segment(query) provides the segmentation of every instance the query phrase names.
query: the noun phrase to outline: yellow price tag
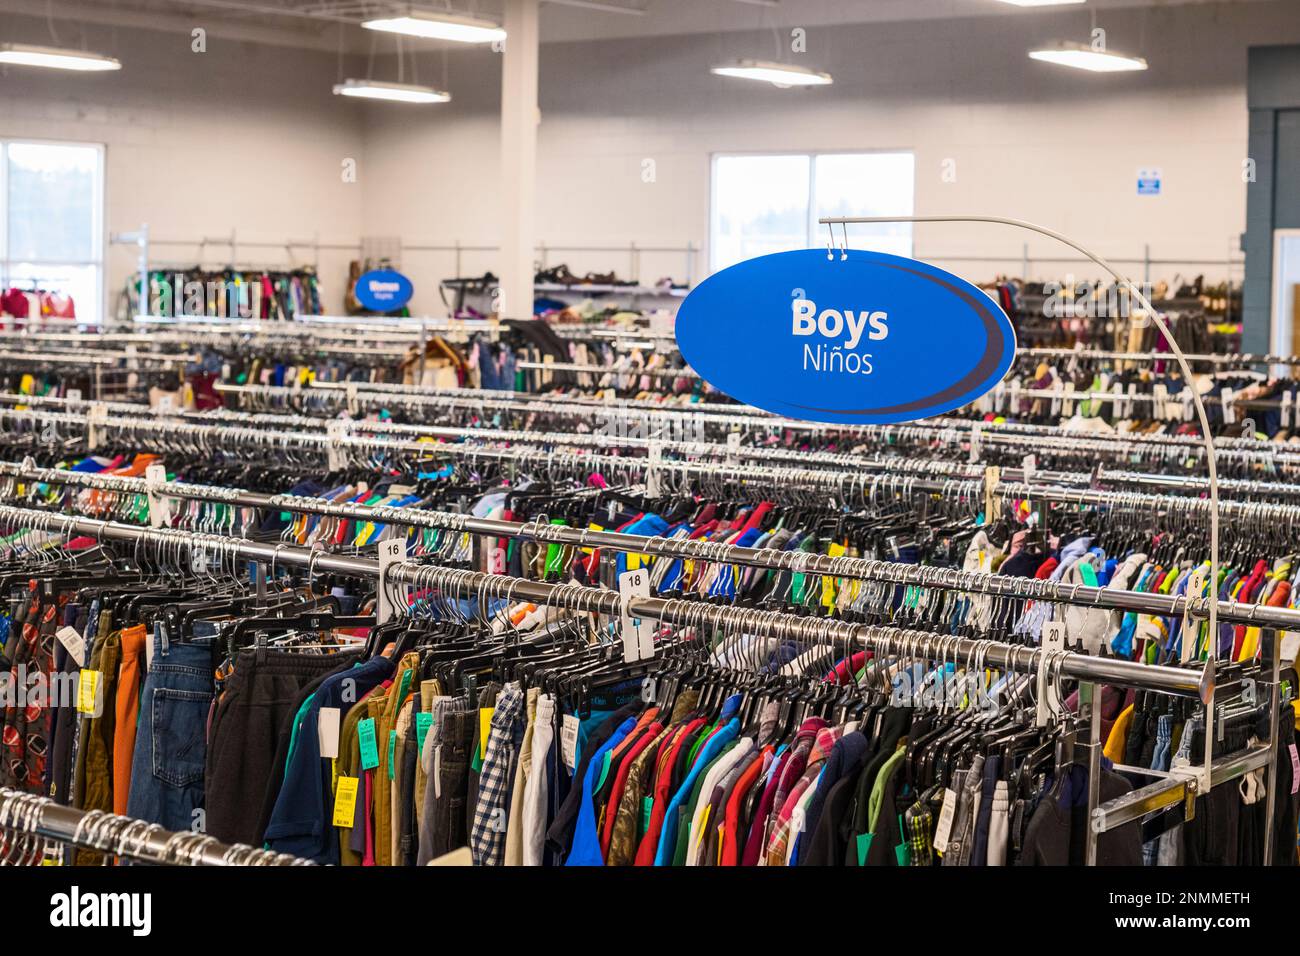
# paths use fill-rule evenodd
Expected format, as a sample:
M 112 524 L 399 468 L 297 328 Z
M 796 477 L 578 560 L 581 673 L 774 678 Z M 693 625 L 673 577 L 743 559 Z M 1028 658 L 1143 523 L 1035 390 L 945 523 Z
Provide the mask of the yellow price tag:
M 354 824 L 359 778 L 348 776 L 339 776 L 338 781 L 338 786 L 336 791 L 332 824 L 337 827 L 351 828 Z
M 97 702 L 99 697 L 99 688 L 102 675 L 100 671 L 95 670 L 83 669 L 79 676 L 76 706 L 78 712 L 92 716 L 96 716 L 98 712 Z
M 485 759 L 486 746 L 490 732 L 491 722 L 494 712 L 494 708 L 480 708 L 480 730 L 479 753 L 480 760 Z

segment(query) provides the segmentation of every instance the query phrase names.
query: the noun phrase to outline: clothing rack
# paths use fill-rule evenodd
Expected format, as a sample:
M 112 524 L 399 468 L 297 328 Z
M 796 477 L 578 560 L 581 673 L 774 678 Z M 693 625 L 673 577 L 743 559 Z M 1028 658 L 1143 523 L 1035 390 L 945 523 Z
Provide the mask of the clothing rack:
M 122 362 L 169 367 L 197 362 L 202 357 L 190 354 L 163 354 L 129 351 L 106 351 L 87 349 L 55 353 L 0 350 L 0 362 L 39 363 L 64 366 L 69 365 L 117 366 Z
M 1053 484 L 1041 485 L 1030 483 L 986 485 L 987 476 L 956 475 L 957 465 L 943 462 L 917 462 L 918 475 L 866 473 L 870 460 L 854 459 L 844 462 L 845 470 L 785 467 L 764 467 L 712 462 L 669 460 L 658 457 L 653 442 L 646 457 L 560 452 L 532 447 L 497 448 L 463 443 L 432 443 L 341 433 L 308 433 L 139 418 L 99 418 L 69 413 L 0 409 L 0 423 L 65 425 L 85 431 L 89 445 L 97 447 L 102 435 L 112 430 L 137 442 L 147 437 L 169 438 L 201 448 L 297 449 L 326 455 L 333 462 L 353 451 L 363 455 L 385 451 L 450 456 L 472 462 L 479 459 L 513 462 L 519 467 L 535 466 L 548 471 L 598 471 L 639 476 L 653 488 L 672 479 L 678 484 L 690 478 L 720 484 L 736 483 L 787 495 L 795 488 L 815 488 L 843 502 L 865 501 L 882 492 L 943 494 L 977 500 L 993 491 L 1028 499 L 1064 503 L 1143 507 L 1151 513 L 1182 511 L 1188 518 L 1209 516 L 1209 500 L 1203 499 L 1073 489 Z M 1272 524 L 1264 527 L 1295 529 L 1300 506 L 1266 502 L 1228 502 L 1220 503 L 1221 516 Z M 1191 480 L 1149 476 L 1140 483 L 1194 490 Z M 588 444 L 589 435 L 552 435 L 548 440 L 555 443 Z M 952 477 L 929 477 L 943 474 L 945 464 L 955 469 Z M 1239 490 L 1257 491 L 1254 482 L 1244 482 Z M 884 468 L 896 468 L 893 458 L 879 463 Z M 454 430 L 464 437 L 472 437 L 474 429 Z M 1258 493 L 1269 493 L 1270 486 L 1259 486 Z
M 311 866 L 313 861 L 240 844 L 225 844 L 199 831 L 173 832 L 140 820 L 97 810 L 85 811 L 58 804 L 48 797 L 0 787 L 0 865 L 34 866 L 51 861 L 49 842 L 104 852 L 131 861 L 154 865 L 225 866 Z
M 1078 358 L 1084 361 L 1098 359 L 1139 362 L 1176 361 L 1174 353 L 1157 351 L 1147 352 L 1127 352 L 1087 349 L 1038 347 L 1034 348 L 1017 348 L 1016 353 L 1018 358 Z M 1189 362 L 1211 363 L 1218 365 L 1300 365 L 1300 356 L 1246 353 L 1195 353 L 1184 355 Z
M 774 637 L 804 640 L 814 638 L 866 647 L 882 658 L 915 657 L 967 663 L 1020 672 L 1042 672 L 1081 680 L 1080 698 L 1090 709 L 1088 755 L 1090 778 L 1088 813 L 1087 863 L 1096 864 L 1097 837 L 1135 803 L 1132 792 L 1104 805 L 1098 800 L 1101 759 L 1099 682 L 1114 682 L 1162 692 L 1200 697 L 1207 705 L 1206 762 L 1197 774 L 1191 767 L 1173 772 L 1141 792 L 1148 803 L 1160 794 L 1198 792 L 1261 767 L 1269 767 L 1269 786 L 1273 785 L 1273 746 L 1264 744 L 1220 762 L 1212 760 L 1213 667 L 1180 668 L 1093 657 L 1085 654 L 895 628 L 658 598 L 624 598 L 612 591 L 567 584 L 561 585 L 404 562 L 383 566 L 376 561 L 287 545 L 271 545 L 170 529 L 150 529 L 0 505 L 0 523 L 66 536 L 83 535 L 99 540 L 151 546 L 183 560 L 196 547 L 221 562 L 250 561 L 291 566 L 377 580 L 381 592 L 394 583 L 479 599 L 523 599 L 580 612 L 648 618 L 682 626 L 738 626 Z M 1274 710 L 1278 684 L 1273 680 Z
M 701 375 L 686 366 L 680 369 L 660 368 L 646 368 L 624 367 L 573 363 L 520 361 L 515 364 L 518 369 L 525 370 L 576 372 L 598 375 L 612 374 L 619 375 L 644 375 L 653 377 L 680 378 L 692 380 L 701 380 Z
M 703 441 L 675 441 L 635 436 L 610 436 L 592 432 L 574 433 L 546 432 L 545 445 L 599 446 L 610 448 L 654 449 L 686 456 L 720 458 L 732 463 L 743 459 L 771 462 L 787 461 L 835 468 L 908 473 L 973 480 L 984 477 L 981 466 L 937 459 L 919 460 L 900 456 L 881 458 L 852 453 L 822 452 L 723 444 Z M 322 420 L 308 416 L 234 412 L 223 409 L 189 412 L 172 408 L 155 408 L 135 403 L 98 403 L 60 397 L 35 397 L 0 392 L 0 404 L 56 406 L 87 411 L 97 403 L 113 414 L 179 417 L 193 423 L 214 424 L 234 423 L 276 428 L 318 428 Z M 537 432 L 479 427 L 459 427 L 345 420 L 346 431 L 450 437 L 479 441 L 501 441 L 537 444 Z M 1033 477 L 1051 485 L 1136 484 L 1193 492 L 1205 491 L 1206 479 L 1194 477 L 1154 475 L 1096 469 L 1092 472 L 1034 471 Z M 1087 436 L 1064 435 L 1035 439 L 1034 448 L 1097 451 L 1118 454 L 1150 451 L 1142 441 L 1111 446 L 1087 444 Z M 1250 495 L 1283 496 L 1300 495 L 1300 484 L 1221 478 L 1220 488 Z M 1258 451 L 1223 449 L 1221 456 L 1300 467 L 1300 452 L 1278 452 L 1271 442 Z M 1023 480 L 1028 472 L 1024 468 L 1004 468 L 1001 475 L 1008 480 Z M 992 435 L 983 438 L 991 443 L 1023 444 L 1008 436 Z M 1180 442 L 1173 449 L 1183 457 L 1200 449 Z M 963 443 L 966 439 L 960 434 L 946 437 Z M 884 426 L 897 432 L 900 426 Z
M 215 391 L 244 398 L 293 399 L 333 391 L 337 396 L 320 400 L 380 407 L 400 401 L 403 405 L 459 408 L 506 409 L 556 413 L 644 411 L 652 415 L 680 419 L 688 415 L 696 424 L 726 424 L 738 428 L 761 428 L 877 438 L 887 442 L 897 438 L 927 439 L 933 434 L 966 441 L 976 428 L 983 437 L 1002 432 L 1036 436 L 1028 447 L 1042 448 L 1041 436 L 1071 442 L 1081 441 L 1126 443 L 1145 449 L 1154 444 L 1185 447 L 1190 455 L 1203 453 L 1204 443 L 1199 436 L 1167 435 L 1134 436 L 1122 433 L 1065 432 L 1060 425 L 1042 425 L 1014 422 L 990 422 L 947 416 L 896 425 L 858 425 L 811 422 L 775 416 L 749 406 L 719 403 L 668 404 L 644 400 L 612 400 L 566 396 L 548 398 L 537 394 L 483 389 L 425 389 L 393 383 L 317 382 L 307 386 L 289 386 L 214 384 Z M 1226 451 L 1255 451 L 1269 457 L 1288 454 L 1278 451 L 1279 444 L 1254 438 L 1215 436 L 1214 445 Z M 1020 398 L 1035 398 L 1033 393 L 1022 391 Z M 1084 393 L 1069 393 L 1081 401 Z
M 515 537 L 582 548 L 605 548 L 627 553 L 641 553 L 674 559 L 694 559 L 723 564 L 738 564 L 788 572 L 966 592 L 997 597 L 1020 598 L 1067 605 L 1105 608 L 1171 617 L 1206 618 L 1209 599 L 1122 590 L 892 562 L 738 546 L 719 542 L 657 537 L 556 526 L 540 519 L 524 522 L 479 518 L 464 514 L 324 501 L 316 498 L 282 494 L 268 495 L 237 489 L 179 482 L 153 483 L 147 479 L 43 468 L 29 462 L 0 462 L 0 475 L 38 483 L 71 485 L 99 490 L 221 503 L 229 506 L 293 512 L 411 527 L 435 528 L 494 537 Z M 1300 629 L 1300 610 L 1220 601 L 1218 618 L 1226 623 Z

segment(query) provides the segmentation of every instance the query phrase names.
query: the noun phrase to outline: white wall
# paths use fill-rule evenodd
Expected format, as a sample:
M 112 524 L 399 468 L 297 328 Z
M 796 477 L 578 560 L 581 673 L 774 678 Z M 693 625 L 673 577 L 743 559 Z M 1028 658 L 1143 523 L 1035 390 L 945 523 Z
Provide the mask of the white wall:
M 360 106 L 331 95 L 338 68 L 335 55 L 222 39 L 218 30 L 209 31 L 207 53 L 193 53 L 189 34 L 86 27 L 86 47 L 121 58 L 125 67 L 117 73 L 80 75 L 20 68 L 0 72 L 0 136 L 72 140 L 106 144 L 106 234 L 133 230 L 146 221 L 154 238 L 179 242 L 153 245 L 151 261 L 222 266 L 231 258 L 226 245 L 198 246 L 197 239 L 235 235 L 242 243 L 237 261 L 274 267 L 310 263 L 317 256 L 309 247 L 292 250 L 248 245 L 318 238 L 324 244 L 358 243 L 362 202 L 361 185 L 342 182 L 341 163 L 346 156 L 363 161 L 363 121 Z M 322 251 L 318 258 L 329 308 L 340 309 L 348 259 L 357 253 L 341 249 Z M 19 42 L 51 43 L 45 21 L 0 13 L 0 39 Z M 136 262 L 134 247 L 106 246 L 109 311 Z M 63 43 L 80 43 L 75 27 L 62 23 Z
M 1063 231 L 1120 259 L 1140 258 L 1147 243 L 1156 258 L 1226 260 L 1244 226 L 1245 188 L 1239 172 L 1246 148 L 1245 55 L 1250 44 L 1300 42 L 1295 0 L 1101 12 L 1112 48 L 1142 52 L 1152 64 L 1147 73 L 1107 76 L 1078 73 L 1028 61 L 1025 50 L 1044 40 L 1087 37 L 1089 13 L 1072 10 L 956 20 L 809 28 L 804 62 L 835 74 L 833 88 L 785 91 L 709 76 L 709 64 L 743 55 L 773 57 L 778 35 L 770 31 L 545 44 L 542 48 L 538 191 L 539 238 L 549 246 L 607 245 L 624 251 L 550 254 L 576 271 L 630 271 L 627 244 L 698 248 L 693 279 L 706 271 L 710 158 L 715 152 L 902 148 L 917 153 L 917 214 L 980 213 L 1026 218 Z M 485 48 L 420 55 L 419 77 L 452 89 L 453 103 L 426 109 L 345 102 L 329 93 L 337 77 L 366 70 L 364 58 L 340 64 L 334 54 L 227 40 L 213 27 L 206 55 L 192 54 L 187 34 L 86 26 L 86 44 L 121 57 L 127 68 L 116 74 L 88 77 L 15 69 L 0 73 L 0 134 L 98 142 L 107 144 L 107 230 L 120 233 L 147 221 L 156 237 L 192 243 L 154 248 L 154 258 L 193 263 L 202 252 L 193 240 L 230 234 L 263 243 L 314 238 L 340 248 L 319 254 L 329 309 L 340 309 L 347 262 L 361 236 L 401 236 L 403 265 L 416 281 L 416 311 L 441 311 L 436 282 L 456 271 L 456 256 L 412 247 L 450 243 L 491 246 L 499 240 L 497 195 L 500 62 Z M 1023 236 L 1002 228 L 918 226 L 916 251 L 975 279 L 1020 272 Z M 0 13 L 0 39 L 48 43 L 44 20 Z M 685 276 L 685 255 L 643 253 L 638 279 Z M 1030 238 L 1031 271 L 1043 277 L 1067 270 L 1054 244 Z M 134 251 L 118 247 L 108 253 L 110 301 L 134 266 Z M 1140 165 L 1164 169 L 1165 195 L 1137 198 L 1134 177 Z M 242 246 L 238 258 L 275 266 L 291 263 L 284 250 Z M 1154 279 L 1201 271 L 1218 278 L 1228 267 L 1173 265 L 1153 268 Z M 496 267 L 491 252 L 463 252 L 462 275 Z M 359 183 L 341 182 L 340 162 L 357 157 Z M 944 262 L 944 254 L 1007 257 L 986 263 Z M 203 255 L 208 265 L 228 259 L 228 248 L 212 246 Z M 657 182 L 642 183 L 641 162 L 655 159 Z M 956 160 L 957 182 L 942 182 L 941 162 Z M 379 57 L 373 75 L 390 76 L 392 61 Z
M 1140 259 L 1148 243 L 1155 259 L 1212 260 L 1215 265 L 1171 264 L 1152 267 L 1153 280 L 1180 273 L 1222 278 L 1245 225 L 1246 51 L 1250 44 L 1300 42 L 1300 23 L 1293 0 L 1278 3 L 1222 4 L 1104 13 L 1111 48 L 1143 53 L 1152 67 L 1145 74 L 1093 75 L 1029 61 L 1025 52 L 1037 42 L 1088 38 L 1088 13 L 1039 11 L 1012 17 L 810 28 L 804 62 L 835 74 L 834 87 L 786 91 L 710 76 L 709 64 L 742 55 L 773 57 L 773 32 L 544 45 L 542 54 L 538 221 L 541 239 L 548 244 L 707 245 L 710 158 L 714 152 L 912 148 L 917 160 L 916 214 L 991 214 L 1027 219 L 1060 230 L 1118 259 Z M 498 64 L 491 53 L 474 51 L 451 58 L 451 87 L 458 100 L 445 111 L 418 116 L 379 106 L 369 110 L 365 141 L 373 178 L 367 184 L 365 226 L 423 240 L 496 241 L 493 177 L 497 166 Z M 918 225 L 915 252 L 977 280 L 1021 271 L 1022 234 L 1004 227 Z M 1028 238 L 1033 274 L 1094 274 L 1089 268 L 1044 260 L 1073 254 L 1050 241 Z M 403 263 L 421 289 L 452 271 L 447 256 L 408 253 Z M 579 273 L 591 269 L 627 271 L 626 253 L 553 255 Z M 642 280 L 683 273 L 683 256 L 643 256 Z M 1163 168 L 1165 186 L 1161 197 L 1136 196 L 1136 170 L 1147 165 Z M 943 260 L 943 256 L 1006 256 L 1003 261 L 976 264 Z M 639 176 L 643 158 L 656 160 L 657 182 L 645 185 Z M 463 272 L 480 272 L 493 262 L 484 256 L 466 259 Z M 943 160 L 956 160 L 956 183 L 941 180 Z M 707 254 L 700 255 L 695 279 L 707 268 Z M 1140 279 L 1140 262 L 1122 265 Z

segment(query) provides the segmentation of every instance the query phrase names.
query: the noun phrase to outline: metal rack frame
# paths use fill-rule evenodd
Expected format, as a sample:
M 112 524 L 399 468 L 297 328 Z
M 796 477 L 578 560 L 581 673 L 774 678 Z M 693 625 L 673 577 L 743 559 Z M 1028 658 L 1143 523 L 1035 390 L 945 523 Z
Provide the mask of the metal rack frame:
M 0 475 L 38 483 L 69 485 L 106 491 L 159 496 L 411 527 L 435 528 L 494 537 L 515 537 L 582 548 L 604 548 L 629 553 L 641 553 L 674 559 L 693 559 L 722 564 L 736 564 L 796 573 L 881 582 L 1077 606 L 1122 610 L 1168 617 L 1206 618 L 1208 599 L 1066 584 L 1058 582 L 867 559 L 745 547 L 719 542 L 627 534 L 553 525 L 542 518 L 527 522 L 480 518 L 465 514 L 348 503 L 335 503 L 303 496 L 255 493 L 246 490 L 180 482 L 153 483 L 146 479 L 44 468 L 28 463 L 0 462 Z M 1300 630 L 1300 610 L 1220 601 L 1219 619 L 1229 623 Z
M 66 536 L 77 535 L 155 546 L 179 557 L 198 547 L 218 557 L 292 566 L 377 580 L 381 589 L 394 582 L 424 590 L 436 589 L 463 597 L 522 599 L 582 612 L 643 617 L 684 626 L 736 625 L 772 636 L 803 640 L 815 637 L 871 648 L 880 658 L 917 657 L 972 663 L 1020 672 L 1038 671 L 1076 678 L 1081 682 L 1081 698 L 1096 701 L 1099 682 L 1119 683 L 1202 698 L 1213 685 L 1213 667 L 1179 668 L 1100 658 L 1069 651 L 1059 651 L 896 628 L 805 618 L 793 615 L 658 598 L 623 599 L 616 592 L 573 585 L 559 585 L 403 562 L 381 569 L 380 562 L 287 545 L 270 545 L 169 529 L 145 529 L 113 522 L 92 520 L 0 505 L 0 522 Z M 1272 768 L 1273 742 L 1202 768 L 1211 782 L 1225 783 L 1256 767 L 1269 767 L 1269 787 L 1275 783 Z M 1090 787 L 1089 804 L 1088 862 L 1095 862 L 1097 837 L 1137 802 L 1132 794 L 1101 805 L 1095 787 Z M 1092 781 L 1099 779 L 1101 752 L 1099 704 L 1090 707 L 1089 767 Z M 1155 786 L 1171 791 L 1189 788 L 1188 774 L 1172 774 Z M 1272 840 L 1270 821 L 1265 853 L 1268 864 Z
M 13 865 L 37 865 L 46 854 L 45 841 L 102 852 L 133 861 L 156 865 L 228 866 L 312 866 L 314 861 L 240 844 L 225 844 L 201 832 L 173 832 L 145 821 L 98 810 L 87 811 L 58 804 L 48 797 L 0 787 L 0 833 L 6 836 L 6 848 L 0 855 L 4 862 Z

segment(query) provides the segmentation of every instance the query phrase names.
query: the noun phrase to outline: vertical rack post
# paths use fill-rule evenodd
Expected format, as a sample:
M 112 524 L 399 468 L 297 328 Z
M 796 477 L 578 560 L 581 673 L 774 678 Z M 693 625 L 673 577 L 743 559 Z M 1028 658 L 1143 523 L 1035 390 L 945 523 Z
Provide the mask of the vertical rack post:
M 1088 793 L 1087 820 L 1091 822 L 1094 812 L 1100 804 L 1100 780 L 1102 751 L 1101 732 L 1102 703 L 1101 698 L 1101 685 L 1090 682 L 1081 682 L 1079 686 L 1079 700 L 1080 716 L 1086 715 L 1089 727 L 1088 760 Z M 1089 866 L 1097 866 L 1099 835 L 1090 824 L 1087 828 L 1085 864 Z

